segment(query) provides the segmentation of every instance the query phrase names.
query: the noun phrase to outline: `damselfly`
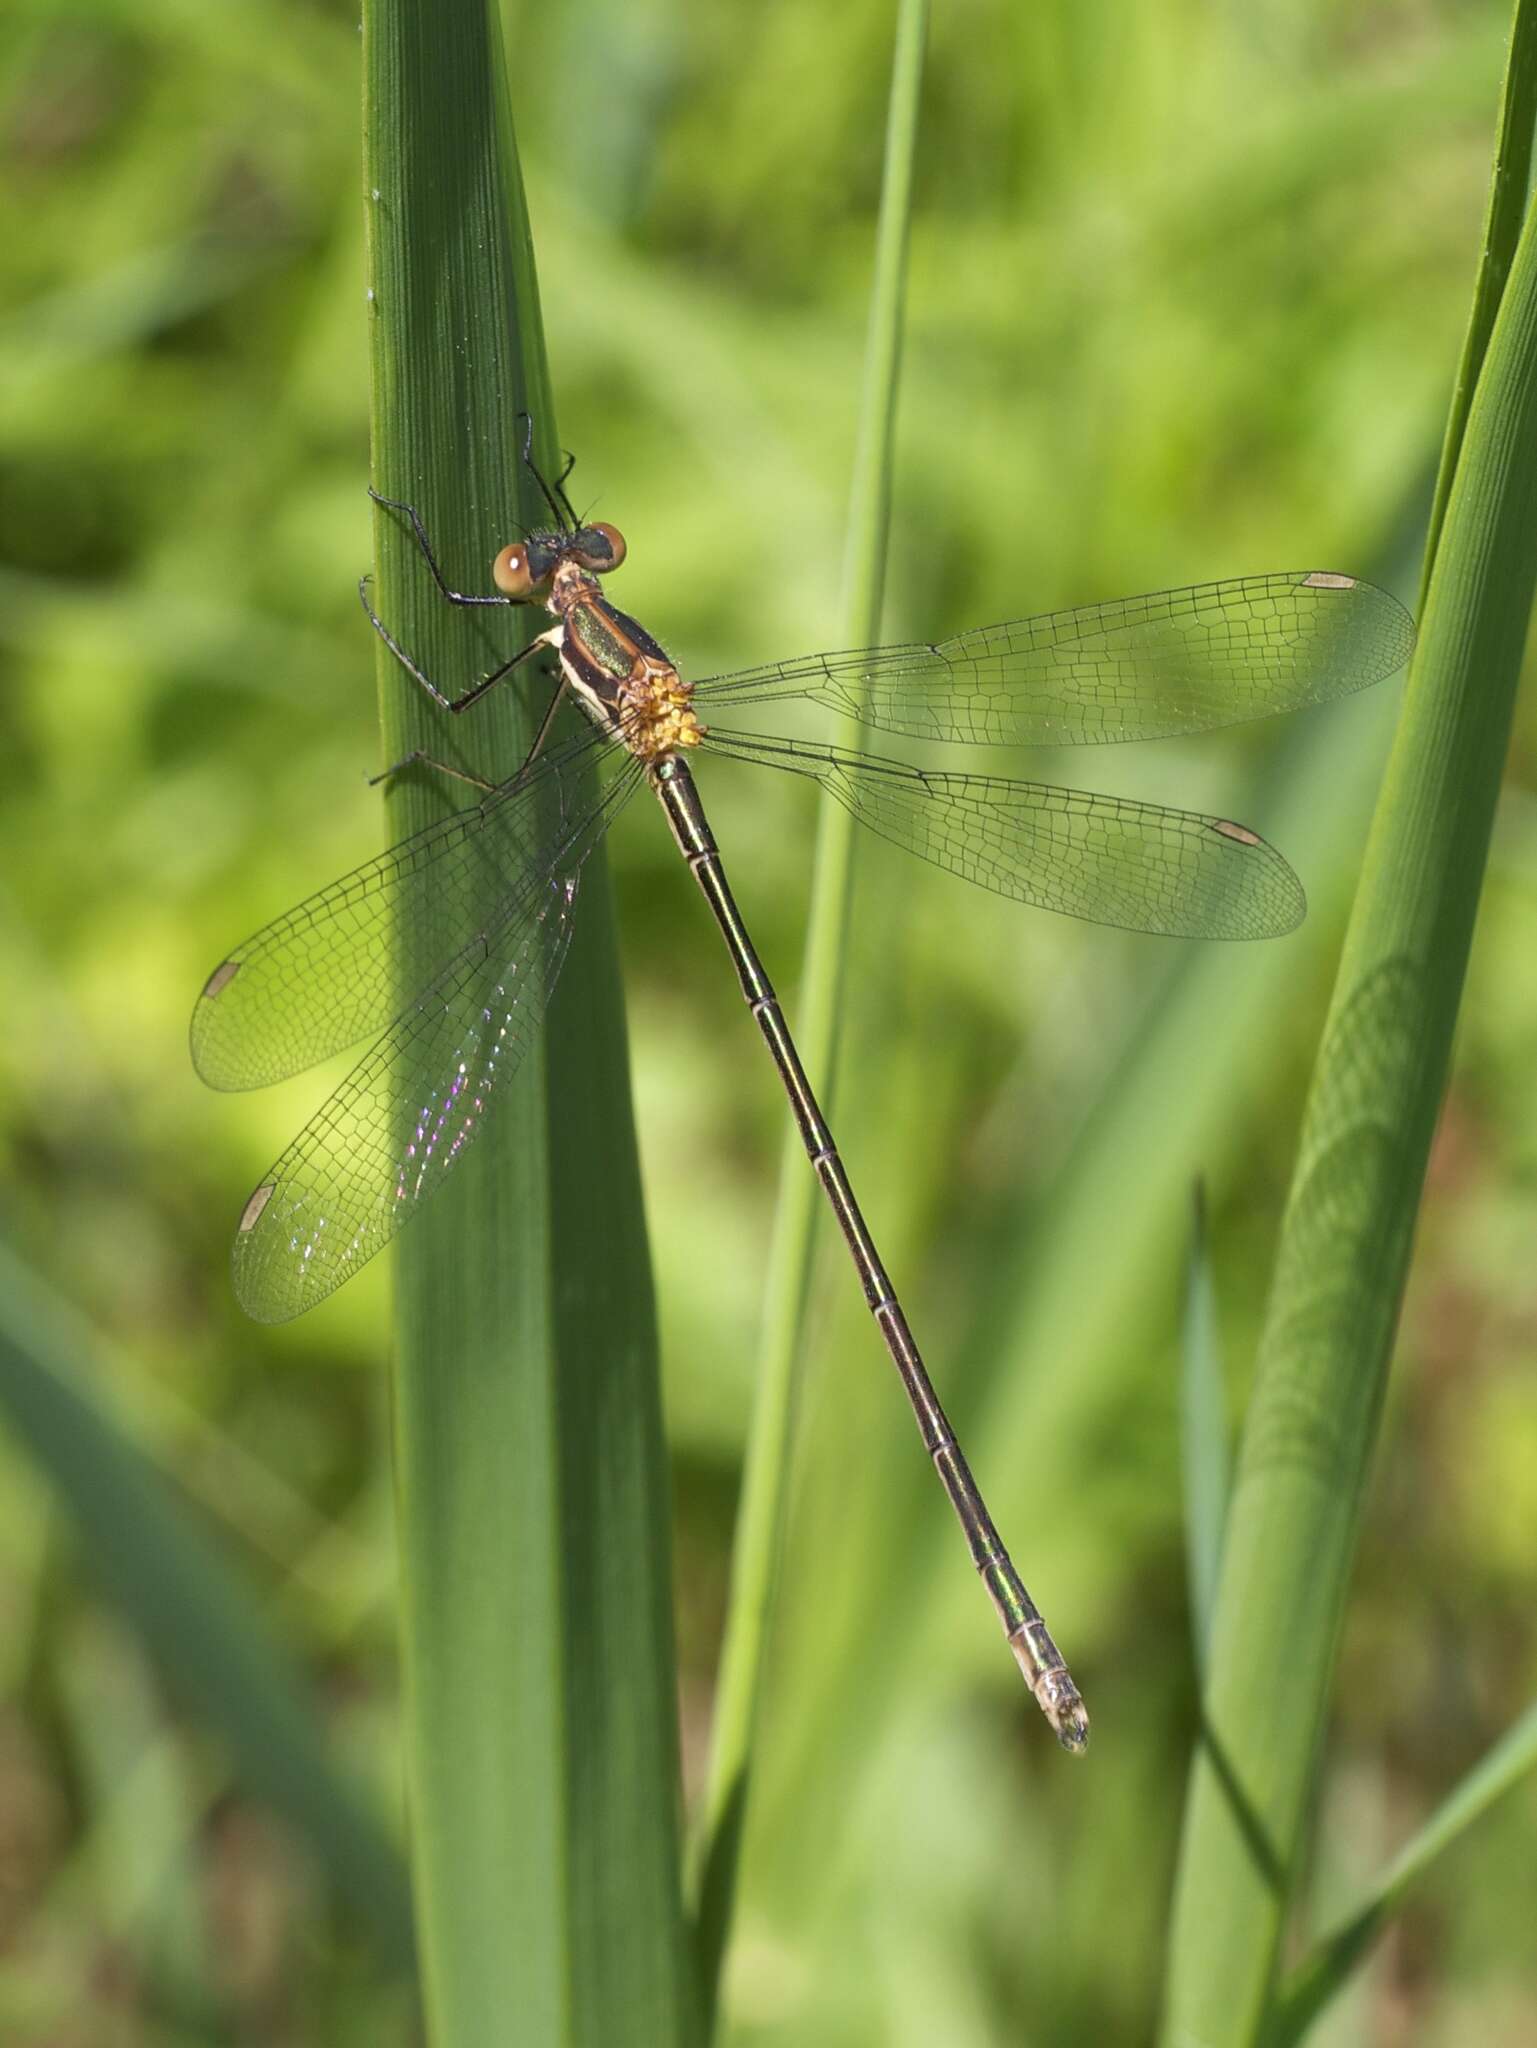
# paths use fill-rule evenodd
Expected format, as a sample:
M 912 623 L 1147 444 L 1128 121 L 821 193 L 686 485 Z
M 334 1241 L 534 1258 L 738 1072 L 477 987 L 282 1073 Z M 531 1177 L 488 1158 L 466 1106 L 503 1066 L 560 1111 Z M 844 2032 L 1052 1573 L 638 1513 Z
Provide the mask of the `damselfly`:
M 528 758 L 510 779 L 309 898 L 234 951 L 207 980 L 192 1021 L 192 1057 L 205 1081 L 230 1090 L 272 1083 L 372 1035 L 377 1041 L 260 1182 L 241 1214 L 232 1258 L 237 1296 L 256 1319 L 282 1321 L 317 1303 L 377 1252 L 458 1161 L 528 1048 L 564 958 L 583 863 L 638 788 L 652 790 L 717 922 L 932 1458 L 1020 1668 L 1065 1747 L 1082 1748 L 1089 1725 L 1076 1686 L 1004 1546 L 934 1390 L 727 880 L 689 763 L 709 752 L 806 776 L 884 837 L 1000 895 L 1141 932 L 1238 939 L 1283 935 L 1302 919 L 1305 898 L 1289 865 L 1255 833 L 1227 819 L 991 775 L 924 769 L 839 746 L 728 729 L 717 721 L 739 706 L 807 700 L 903 736 L 977 744 L 1054 746 L 1185 734 L 1334 699 L 1386 677 L 1408 657 L 1413 622 L 1392 597 L 1349 575 L 1312 571 L 1253 576 L 972 630 L 943 641 L 807 656 L 688 683 L 655 639 L 607 600 L 601 579 L 625 559 L 616 528 L 580 520 L 560 477 L 549 482 L 532 461 L 531 432 L 523 454 L 553 521 L 495 556 L 492 595 L 452 589 L 410 504 L 377 500 L 408 523 L 444 599 L 457 606 L 543 605 L 554 626 L 456 698 L 439 689 L 362 602 L 400 666 L 448 713 L 461 713 L 543 647 L 559 661 L 559 681 Z M 575 737 L 552 739 L 555 709 L 570 697 L 588 717 Z

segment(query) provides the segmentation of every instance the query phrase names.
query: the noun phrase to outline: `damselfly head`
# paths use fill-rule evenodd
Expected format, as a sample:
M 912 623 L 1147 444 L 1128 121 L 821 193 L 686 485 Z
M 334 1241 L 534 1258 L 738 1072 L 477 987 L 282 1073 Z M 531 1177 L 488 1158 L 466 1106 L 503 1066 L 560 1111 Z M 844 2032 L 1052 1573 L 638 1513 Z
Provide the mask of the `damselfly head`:
M 620 531 L 606 522 L 596 522 L 568 532 L 535 533 L 502 549 L 493 562 L 492 577 L 498 589 L 516 602 L 534 601 L 547 593 L 556 569 L 567 560 L 593 575 L 604 575 L 621 566 L 627 547 Z

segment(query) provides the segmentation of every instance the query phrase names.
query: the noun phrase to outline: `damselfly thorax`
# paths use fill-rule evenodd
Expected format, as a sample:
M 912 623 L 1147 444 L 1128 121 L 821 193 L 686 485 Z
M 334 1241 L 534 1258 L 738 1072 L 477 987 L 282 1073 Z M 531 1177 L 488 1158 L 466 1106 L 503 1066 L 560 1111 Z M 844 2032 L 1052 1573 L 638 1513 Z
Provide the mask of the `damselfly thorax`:
M 651 766 L 678 749 L 697 747 L 705 733 L 691 705 L 692 691 L 660 645 L 633 619 L 607 601 L 597 576 L 573 556 L 565 556 L 553 568 L 545 607 L 560 623 L 538 638 L 557 655 L 566 684 L 587 714 L 641 760 Z M 493 573 L 501 586 L 509 551 L 504 549 Z M 606 528 L 616 544 L 622 560 L 625 545 L 615 529 Z

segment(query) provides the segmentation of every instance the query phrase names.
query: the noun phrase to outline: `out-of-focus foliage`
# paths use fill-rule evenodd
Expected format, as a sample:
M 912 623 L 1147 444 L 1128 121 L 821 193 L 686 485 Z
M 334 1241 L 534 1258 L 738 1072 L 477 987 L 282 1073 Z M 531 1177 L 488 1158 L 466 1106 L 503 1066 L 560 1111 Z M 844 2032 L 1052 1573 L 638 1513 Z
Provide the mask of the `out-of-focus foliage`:
M 0 1221 L 8 1248 L 98 1328 L 123 1413 L 314 1681 L 336 1753 L 399 1809 L 382 1275 L 280 1332 L 246 1325 L 229 1297 L 224 1254 L 242 1193 L 320 1095 L 314 1079 L 247 1099 L 206 1096 L 184 1056 L 190 998 L 231 941 L 377 844 L 371 647 L 352 589 L 369 549 L 355 15 L 288 0 L 203 9 L 22 0 L 0 44 Z M 1064 1766 L 1032 1720 L 951 1532 L 915 1498 L 931 1482 L 845 1273 L 820 1288 L 800 1505 L 730 1998 L 744 2043 L 1119 2042 L 1149 2032 L 1194 1705 L 1180 1519 L 1177 1329 L 1188 1179 L 1205 1169 L 1225 1354 L 1241 1401 L 1306 1079 L 1392 701 L 1390 692 L 1278 730 L 1030 767 L 1218 809 L 1281 833 L 1314 902 L 1309 927 L 1273 951 L 1203 957 L 1014 910 L 873 848 L 863 856 L 840 1106 L 844 1151 L 996 1510 L 1092 1701 L 1099 1739 L 1083 1770 Z M 935 19 L 919 177 L 887 627 L 895 637 L 1262 567 L 1345 567 L 1408 586 L 1475 265 L 1507 10 L 1496 0 L 1289 1 L 1240 9 L 974 2 Z M 889 60 L 889 8 L 596 3 L 510 12 L 512 71 L 557 394 L 579 504 L 624 525 L 632 555 L 614 594 L 700 674 L 831 639 Z M 0 1455 L 0 2033 L 23 2044 L 404 2041 L 407 2008 L 294 1839 L 231 1787 L 230 1765 L 85 1574 L 68 1514 L 6 1434 Z M 1532 1695 L 1537 1175 L 1533 721 L 1523 711 L 1406 1311 L 1384 1450 L 1349 1617 L 1313 1895 L 1326 1920 Z M 782 1105 L 671 843 L 638 806 L 615 846 L 675 1458 L 685 1757 L 701 1755 Z M 1527 1791 L 1458 1845 L 1363 1978 L 1337 2038 L 1516 2043 L 1537 2034 Z M 764 957 L 787 985 L 798 954 L 809 819 L 801 791 L 725 772 L 706 791 Z
M 1287 1997 L 1288 2016 L 1276 2025 L 1275 1990 L 1306 1877 L 1337 1658 L 1434 1140 L 1451 1077 L 1453 1043 L 1507 764 L 1537 584 L 1537 232 L 1527 181 L 1537 101 L 1537 8 L 1520 0 L 1515 12 L 1477 289 L 1438 471 L 1416 647 L 1374 813 L 1299 1134 L 1296 1165 L 1280 1231 L 1227 1516 L 1202 1699 L 1203 1738 L 1193 1759 L 1171 1923 L 1162 2042 L 1243 2048 L 1303 2040 L 1324 2000 Z M 1537 1707 L 1522 1715 L 1418 1833 L 1423 1842 L 1486 1781 L 1504 1755 L 1508 1789 L 1537 1762 Z M 1320 1994 L 1345 1988 L 1367 1944 L 1339 1950 L 1337 1967 L 1311 1976 Z M 1405 1872 L 1418 1851 L 1408 1844 L 1389 1868 Z

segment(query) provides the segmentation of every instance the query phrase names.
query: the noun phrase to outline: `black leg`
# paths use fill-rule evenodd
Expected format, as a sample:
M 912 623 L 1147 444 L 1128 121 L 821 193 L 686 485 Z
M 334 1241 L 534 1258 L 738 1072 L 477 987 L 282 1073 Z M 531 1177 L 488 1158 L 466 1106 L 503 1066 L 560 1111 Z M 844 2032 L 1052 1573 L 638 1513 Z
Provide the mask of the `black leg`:
M 535 481 L 559 528 L 566 532 L 569 515 L 572 529 L 577 523 L 559 501 L 532 457 L 532 446 L 534 423 L 532 414 L 525 411 L 516 415 L 527 423 L 522 458 L 524 465 Z M 562 473 L 561 482 L 570 471 L 570 461 Z M 569 499 L 565 506 L 569 509 Z
M 554 490 L 564 508 L 572 530 L 579 530 L 581 524 L 565 488 L 566 481 L 574 469 L 576 456 L 569 451 L 565 451 L 565 464 L 554 484 Z
M 442 594 L 450 603 L 460 606 L 509 606 L 516 601 L 502 594 L 486 595 L 460 593 L 450 587 L 437 562 L 421 520 L 415 508 L 407 502 L 390 499 L 369 486 L 369 495 L 376 503 L 404 514 L 411 524 L 415 537 L 432 575 Z
M 526 774 L 544 747 L 565 692 L 565 679 L 562 673 L 528 751 L 515 779 L 520 780 Z
M 420 764 L 452 778 L 465 782 L 486 792 L 494 792 L 499 785 L 474 773 L 438 760 L 423 749 L 415 749 L 367 781 L 373 787 L 392 778 L 410 766 Z
M 386 781 L 410 766 L 420 764 L 491 794 L 504 786 L 475 773 L 441 761 L 419 747 L 368 780 L 370 788 Z M 525 757 L 512 782 L 521 782 L 541 752 L 547 740 L 564 693 L 565 686 L 563 678 L 554 691 Z
M 365 576 L 359 584 L 360 600 L 373 628 L 400 664 L 440 707 L 457 714 L 478 700 L 497 682 L 543 648 L 543 641 L 537 638 L 477 682 L 457 698 L 451 698 L 425 674 L 393 637 L 373 609 L 368 598 L 369 577 Z

